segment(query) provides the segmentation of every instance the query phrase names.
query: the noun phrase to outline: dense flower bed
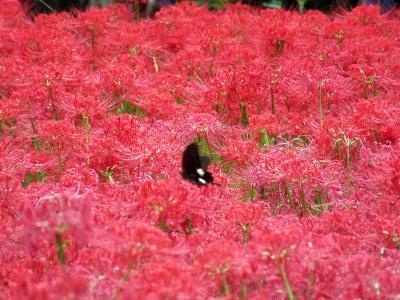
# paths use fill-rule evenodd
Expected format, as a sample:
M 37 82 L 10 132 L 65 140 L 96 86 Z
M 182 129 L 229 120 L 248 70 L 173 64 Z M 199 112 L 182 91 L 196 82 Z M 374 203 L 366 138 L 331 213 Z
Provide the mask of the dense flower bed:
M 17 0 L 0 2 L 0 207 L 0 298 L 25 299 L 290 299 L 400 299 L 400 103 L 400 23 L 396 12 L 382 16 L 377 7 L 361 7 L 339 16 L 328 16 L 316 11 L 301 14 L 279 10 L 255 10 L 246 6 L 234 5 L 221 12 L 209 12 L 205 8 L 184 4 L 162 10 L 154 20 L 135 20 L 121 4 L 77 14 L 40 15 L 33 22 L 26 17 Z M 182 150 L 196 138 L 202 151 L 214 158 L 211 167 L 215 184 L 201 188 L 180 178 Z

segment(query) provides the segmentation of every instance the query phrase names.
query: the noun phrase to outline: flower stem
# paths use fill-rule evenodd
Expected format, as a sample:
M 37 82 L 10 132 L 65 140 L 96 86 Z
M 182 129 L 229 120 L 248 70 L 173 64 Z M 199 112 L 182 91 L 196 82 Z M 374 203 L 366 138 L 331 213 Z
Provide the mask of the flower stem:
M 295 212 L 296 208 L 295 209 L 295 204 L 293 200 L 292 194 L 287 183 L 288 182 L 284 182 L 284 184 L 285 194 L 289 201 L 290 209 L 291 207 L 292 212 Z
M 244 126 L 248 126 L 249 124 L 249 117 L 246 103 L 242 102 L 240 104 L 241 120 L 241 124 Z
M 57 152 L 58 166 L 58 171 L 57 180 L 58 178 L 61 174 L 63 170 L 62 158 L 61 153 L 60 145 L 59 141 L 57 141 L 56 148 Z
M 275 94 L 271 83 L 270 87 L 271 101 L 271 110 L 272 114 L 275 114 L 276 109 L 275 108 Z
M 279 266 L 279 270 L 283 281 L 287 292 L 288 298 L 290 300 L 294 300 L 296 299 L 293 293 L 289 283 L 288 278 L 285 271 L 283 263 L 280 263 Z
M 309 209 L 306 201 L 305 200 L 305 196 L 304 189 L 303 180 L 300 180 L 300 196 L 301 202 L 303 206 L 303 210 L 305 215 L 308 215 L 309 213 Z
M 129 276 L 131 272 L 134 268 L 135 267 L 135 263 L 132 261 L 129 266 L 127 270 L 122 277 L 120 285 L 117 287 L 111 299 L 114 300 L 118 299 L 122 288 L 122 286 L 129 278 Z
M 318 91 L 319 107 L 320 122 L 320 126 L 323 127 L 324 117 L 323 109 L 322 94 L 321 82 L 319 82 L 318 85 Z
M 85 135 L 85 139 L 86 151 L 89 152 L 89 127 L 90 129 L 89 117 L 84 115 L 83 116 L 83 127 Z M 90 161 L 89 155 L 88 157 L 87 155 L 86 160 L 87 165 L 89 165 Z

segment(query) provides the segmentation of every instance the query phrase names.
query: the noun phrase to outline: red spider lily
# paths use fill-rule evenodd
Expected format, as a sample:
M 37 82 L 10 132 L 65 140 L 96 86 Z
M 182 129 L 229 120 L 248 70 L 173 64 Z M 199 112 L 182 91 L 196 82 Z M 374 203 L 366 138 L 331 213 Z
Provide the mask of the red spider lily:
M 377 6 L 361 6 L 352 11 L 327 16 L 313 10 L 302 14 L 280 10 L 260 10 L 237 4 L 212 13 L 204 7 L 186 3 L 162 9 L 152 20 L 135 20 L 126 5 L 117 4 L 84 12 L 41 15 L 32 20 L 26 17 L 19 1 L 14 0 L 0 5 L 0 270 L 0 295 L 14 299 L 88 299 L 215 299 L 359 299 L 397 298 L 399 293 L 400 206 L 398 77 L 400 66 L 398 57 L 400 24 L 395 15 L 381 15 Z M 210 170 L 216 184 L 199 187 L 181 178 L 182 151 L 192 142 L 198 142 L 202 153 L 211 159 Z
M 30 209 L 25 212 L 23 220 L 27 227 L 25 233 L 30 241 L 25 244 L 30 244 L 31 249 L 40 250 L 40 243 L 45 242 L 52 242 L 55 233 L 63 234 L 66 233 L 77 240 L 73 241 L 79 244 L 84 243 L 89 225 L 89 213 L 87 205 L 88 194 L 82 194 L 79 190 L 74 194 L 70 193 L 58 194 L 52 194 L 44 196 L 38 199 Z

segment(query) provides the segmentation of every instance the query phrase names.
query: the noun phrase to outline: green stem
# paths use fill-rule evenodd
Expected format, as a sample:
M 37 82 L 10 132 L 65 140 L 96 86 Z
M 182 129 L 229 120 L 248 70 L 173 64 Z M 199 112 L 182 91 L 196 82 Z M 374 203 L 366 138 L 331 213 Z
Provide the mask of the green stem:
M 97 67 L 96 64 L 95 59 L 96 55 L 95 50 L 96 43 L 95 36 L 95 30 L 94 26 L 90 25 L 89 27 L 91 38 L 92 57 L 93 61 L 92 62 L 92 70 L 95 71 Z
M 167 232 L 168 232 L 168 225 L 165 219 L 166 218 L 162 218 L 159 223 L 158 226 L 162 231 Z
M 349 176 L 350 174 L 350 166 L 351 162 L 350 151 L 350 145 L 347 145 L 346 158 L 346 171 Z
M 92 26 L 90 26 L 91 40 L 91 44 L 92 50 L 93 56 L 95 52 L 95 28 Z
M 303 182 L 304 181 L 300 180 L 300 196 L 301 202 L 303 206 L 303 210 L 305 215 L 308 215 L 309 213 L 309 209 L 306 201 L 305 200 L 305 196 Z
M 245 286 L 241 288 L 239 295 L 239 299 L 243 300 L 247 299 L 248 291 L 247 287 Z
M 60 145 L 59 141 L 57 141 L 56 148 L 57 152 L 58 166 L 58 170 L 57 181 L 58 179 L 58 178 L 61 174 L 63 170 L 63 166 L 61 152 Z
M 193 234 L 194 231 L 193 226 L 191 219 L 191 217 L 187 217 L 186 220 L 186 226 L 185 231 L 186 229 L 186 234 L 189 235 Z
M 292 194 L 290 190 L 286 181 L 285 180 L 284 186 L 286 197 L 288 198 L 291 210 L 293 211 L 291 212 L 295 212 L 295 205 L 293 199 Z
M 222 284 L 222 291 L 224 295 L 229 295 L 230 293 L 229 285 L 225 277 L 224 278 Z
M 140 0 L 136 0 L 135 3 L 135 10 L 136 20 L 139 21 L 140 19 Z
M 290 300 L 294 300 L 296 299 L 294 295 L 290 286 L 288 278 L 285 271 L 283 263 L 280 263 L 279 266 L 279 270 L 283 281 L 287 292 L 288 298 Z
M 302 14 L 304 13 L 304 9 L 305 3 L 308 1 L 306 0 L 299 0 L 296 2 L 298 2 L 300 13 Z
M 346 183 L 347 189 L 349 189 L 351 185 L 350 175 L 351 163 L 350 149 L 351 145 L 349 144 L 347 145 L 346 146 Z
M 242 228 L 243 236 L 243 243 L 246 244 L 248 243 L 249 239 L 249 225 L 240 224 L 241 230 Z
M 319 82 L 318 85 L 318 93 L 319 105 L 320 121 L 320 126 L 323 127 L 324 117 L 323 109 L 322 94 L 321 82 Z
M 86 151 L 89 152 L 89 127 L 90 129 L 89 117 L 84 115 L 83 114 L 82 120 L 83 118 L 83 126 L 85 135 L 85 139 Z M 88 156 L 87 155 L 86 160 L 87 165 L 91 164 L 90 163 L 90 157 Z
M 241 119 L 241 124 L 244 126 L 248 126 L 249 124 L 249 117 L 246 103 L 242 102 L 240 103 Z
M 271 83 L 270 87 L 271 101 L 271 110 L 272 114 L 275 114 L 275 96 L 274 91 Z
M 63 241 L 62 236 L 60 233 L 56 233 L 55 236 L 56 243 L 57 249 L 57 256 L 59 261 L 61 265 L 65 264 L 66 256 L 65 251 L 66 245 L 67 244 Z
M 111 298 L 111 300 L 115 300 L 118 299 L 119 296 L 122 288 L 122 286 L 129 278 L 129 276 L 135 265 L 136 264 L 132 261 L 129 266 L 127 270 L 124 274 L 121 280 L 121 281 L 120 285 L 119 285 Z

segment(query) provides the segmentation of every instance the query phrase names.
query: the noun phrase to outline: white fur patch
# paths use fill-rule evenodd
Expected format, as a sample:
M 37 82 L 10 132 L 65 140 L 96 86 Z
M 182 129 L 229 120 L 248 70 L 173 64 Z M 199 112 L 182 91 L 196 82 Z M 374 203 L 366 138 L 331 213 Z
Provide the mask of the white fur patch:
M 201 168 L 200 168 L 196 170 L 199 176 L 203 177 L 205 173 L 203 169 Z
M 205 185 L 207 183 L 206 180 L 205 180 L 202 178 L 198 178 L 198 181 L 203 184 Z

